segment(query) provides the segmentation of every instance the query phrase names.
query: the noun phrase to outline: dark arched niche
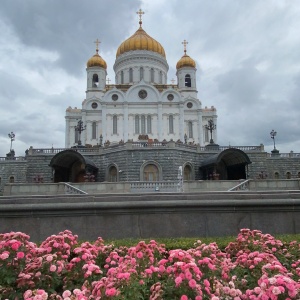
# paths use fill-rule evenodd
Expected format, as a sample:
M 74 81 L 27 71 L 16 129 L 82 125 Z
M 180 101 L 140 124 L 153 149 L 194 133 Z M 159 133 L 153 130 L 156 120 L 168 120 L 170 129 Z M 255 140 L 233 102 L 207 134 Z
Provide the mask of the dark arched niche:
M 85 175 L 90 174 L 96 177 L 98 168 L 96 166 L 91 160 L 85 157 L 76 151 L 70 150 L 66 150 L 58 153 L 53 157 L 49 165 L 53 171 L 53 182 L 74 182 L 72 183 L 80 182 L 85 182 Z
M 247 154 L 239 149 L 231 148 L 223 151 L 217 154 L 211 156 L 205 159 L 202 163 L 200 168 L 203 175 L 203 179 L 213 179 L 228 180 L 232 180 L 247 179 L 247 167 L 251 162 Z

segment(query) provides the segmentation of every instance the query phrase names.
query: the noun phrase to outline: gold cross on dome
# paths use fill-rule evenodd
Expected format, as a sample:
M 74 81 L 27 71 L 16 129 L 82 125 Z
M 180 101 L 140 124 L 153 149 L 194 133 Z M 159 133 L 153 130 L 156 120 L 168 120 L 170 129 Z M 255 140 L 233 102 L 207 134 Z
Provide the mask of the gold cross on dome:
M 99 44 L 101 43 L 99 39 L 98 41 L 98 37 L 94 43 L 96 44 L 96 50 L 97 54 L 99 50 Z
M 140 11 L 136 12 L 139 16 L 139 22 L 141 28 L 142 22 L 142 15 L 146 13 L 141 10 L 143 9 L 139 9 L 139 10 Z
M 108 86 L 111 80 L 108 78 L 107 77 L 106 83 L 107 81 Z
M 184 51 L 185 55 L 187 50 L 186 49 L 186 47 L 188 43 L 185 39 L 182 43 L 184 46 Z

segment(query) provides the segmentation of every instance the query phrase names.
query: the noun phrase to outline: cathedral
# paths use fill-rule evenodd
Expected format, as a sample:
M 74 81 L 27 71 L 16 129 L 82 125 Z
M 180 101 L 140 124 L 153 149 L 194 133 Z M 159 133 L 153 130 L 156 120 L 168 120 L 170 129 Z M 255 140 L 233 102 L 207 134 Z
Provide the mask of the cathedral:
M 0 194 L 6 184 L 65 183 L 96 182 L 124 182 L 136 187 L 150 187 L 157 186 L 159 182 L 176 187 L 179 178 L 192 182 L 207 180 L 274 179 L 283 179 L 300 178 L 300 170 L 299 155 L 294 153 L 282 154 L 276 149 L 270 153 L 265 153 L 263 144 L 251 146 L 220 146 L 217 142 L 217 113 L 215 107 L 203 106 L 197 95 L 197 75 L 196 62 L 187 53 L 187 41 L 183 40 L 183 55 L 179 54 L 176 66 L 176 80 L 168 81 L 168 65 L 164 48 L 160 43 L 146 33 L 142 25 L 143 12 L 139 9 L 139 25 L 136 32 L 120 44 L 116 52 L 116 59 L 113 67 L 115 74 L 115 84 L 110 84 L 107 75 L 107 64 L 99 52 L 99 43 L 96 39 L 96 53 L 87 61 L 86 68 L 87 83 L 86 96 L 81 108 L 67 107 L 65 117 L 66 123 L 65 148 L 37 149 L 31 146 L 24 157 L 16 157 L 13 152 L 0 159 Z M 110 184 L 111 188 L 119 185 Z
M 168 71 L 169 67 L 163 46 L 157 41 L 146 33 L 142 26 L 142 10 L 138 12 L 140 18 L 139 27 L 133 35 L 121 43 L 116 52 L 116 57 L 114 65 L 115 79 L 115 84 L 107 84 L 107 65 L 104 59 L 99 55 L 99 40 L 96 41 L 96 52 L 87 62 L 87 81 L 86 98 L 83 102 L 81 109 L 68 107 L 66 111 L 66 138 L 65 145 L 67 149 L 77 145 L 98 146 L 106 143 L 112 145 L 116 143 L 131 141 L 145 141 L 149 143 L 168 141 L 178 141 L 202 145 L 208 144 L 210 139 L 209 132 L 207 128 L 208 121 L 212 120 L 215 126 L 217 117 L 215 107 L 203 108 L 201 102 L 197 97 L 197 74 L 196 63 L 187 53 L 187 41 L 183 42 L 184 54 L 178 61 L 176 65 L 177 84 L 173 79 L 171 84 L 168 84 Z M 212 138 L 216 142 L 217 135 L 214 129 Z

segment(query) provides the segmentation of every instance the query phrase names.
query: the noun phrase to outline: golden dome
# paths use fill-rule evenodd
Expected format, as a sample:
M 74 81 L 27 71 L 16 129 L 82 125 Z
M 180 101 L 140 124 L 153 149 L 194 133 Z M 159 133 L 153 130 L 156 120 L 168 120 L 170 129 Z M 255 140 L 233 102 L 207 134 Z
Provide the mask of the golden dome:
M 176 65 L 176 69 L 179 69 L 183 67 L 191 67 L 195 68 L 196 66 L 196 64 L 194 60 L 189 56 L 185 53 L 177 63 Z
M 140 27 L 133 35 L 122 43 L 119 47 L 117 51 L 116 56 L 117 57 L 124 53 L 131 51 L 138 50 L 145 50 L 155 52 L 163 56 L 164 57 L 166 57 L 164 49 L 161 44 L 151 37 Z
M 90 58 L 87 62 L 87 66 L 88 68 L 93 67 L 101 67 L 105 69 L 107 69 L 107 65 L 103 58 L 98 54 L 98 50 L 96 50 L 96 54 Z

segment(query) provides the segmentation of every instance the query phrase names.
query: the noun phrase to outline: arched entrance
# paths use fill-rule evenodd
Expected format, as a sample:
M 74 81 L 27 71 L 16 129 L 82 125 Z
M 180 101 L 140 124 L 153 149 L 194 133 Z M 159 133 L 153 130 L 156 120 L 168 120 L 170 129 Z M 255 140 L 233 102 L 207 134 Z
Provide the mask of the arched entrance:
M 188 163 L 187 162 L 184 166 L 183 171 L 183 180 L 187 181 L 194 180 L 194 171 L 192 165 Z
M 151 161 L 153 160 L 144 162 L 140 168 L 140 181 L 150 181 L 148 182 L 162 181 L 162 169 L 160 165 L 155 161 Z
M 117 182 L 118 180 L 118 171 L 116 166 L 115 165 L 111 165 L 108 170 L 108 181 L 111 182 Z
M 204 160 L 200 168 L 203 174 L 203 179 L 213 179 L 228 180 L 232 180 L 247 179 L 247 167 L 251 162 L 247 154 L 239 149 L 231 148 L 225 150 L 220 153 L 211 156 Z
M 94 175 L 96 178 L 98 168 L 96 166 L 91 160 L 85 157 L 79 153 L 73 150 L 66 150 L 61 152 L 60 152 L 53 157 L 49 165 L 53 170 L 53 182 L 73 182 L 73 183 L 86 181 L 85 177 L 87 174 Z
M 143 180 L 146 181 L 158 181 L 159 179 L 159 172 L 157 166 L 153 164 L 148 164 L 144 169 L 144 176 Z

